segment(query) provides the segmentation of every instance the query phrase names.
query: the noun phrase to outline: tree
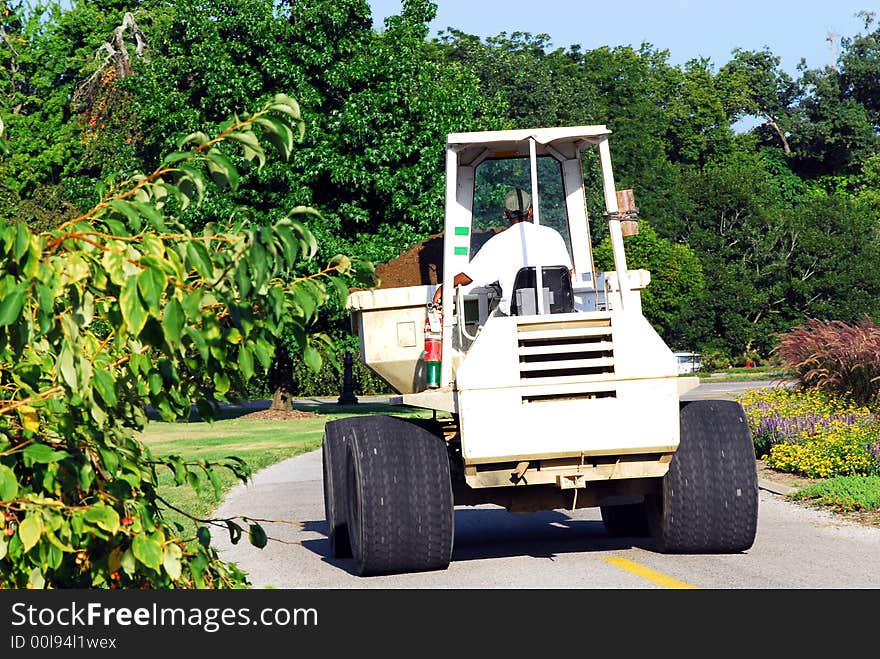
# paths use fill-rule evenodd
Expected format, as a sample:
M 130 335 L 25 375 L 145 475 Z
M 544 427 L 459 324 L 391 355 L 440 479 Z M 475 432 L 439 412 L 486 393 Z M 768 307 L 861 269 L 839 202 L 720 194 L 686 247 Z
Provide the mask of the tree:
M 675 244 L 670 241 L 659 237 L 648 221 L 640 220 L 638 234 L 624 238 L 628 269 L 645 268 L 651 273 L 651 283 L 641 294 L 643 313 L 667 344 L 682 347 L 693 346 L 700 337 L 693 323 L 706 292 L 706 283 L 701 263 L 694 251 L 684 244 Z M 605 238 L 595 251 L 594 256 L 597 268 L 601 270 L 614 270 L 610 238 Z
M 0 224 L 0 502 L 4 531 L 0 539 L 0 587 L 229 588 L 245 586 L 247 577 L 234 566 L 224 564 L 210 545 L 209 524 L 226 528 L 235 542 L 244 534 L 259 548 L 268 541 L 258 519 L 198 520 L 197 538 L 186 539 L 162 516 L 167 505 L 156 487 L 159 470 L 170 469 L 178 483 L 203 487 L 202 474 L 217 489 L 216 468 L 229 468 L 245 483 L 251 470 L 235 455 L 216 464 L 184 461 L 180 456 L 156 457 L 133 434 L 146 424 L 145 405 L 153 406 L 166 421 L 189 416 L 192 403 L 208 420 L 230 393 L 231 372 L 247 381 L 259 364 L 268 368 L 278 336 L 295 336 L 305 361 L 319 368 L 326 338 L 312 332 L 313 323 L 329 299 L 347 295 L 345 276 L 358 266 L 343 255 L 309 275 L 289 277 L 296 266 L 313 263 L 317 248 L 313 235 L 296 217 L 312 210 L 298 207 L 272 225 L 212 224 L 195 234 L 180 223 L 180 210 L 203 201 L 209 179 L 233 192 L 241 180 L 224 147 L 238 144 L 244 157 L 261 167 L 267 157 L 260 142 L 271 136 L 287 157 L 305 128 L 296 101 L 277 94 L 256 112 L 228 120 L 214 139 L 199 131 L 185 137 L 156 170 L 116 184 L 94 208 L 44 233 L 35 233 L 22 222 Z
M 703 329 L 703 343 L 731 355 L 768 350 L 771 336 L 779 329 L 779 307 L 784 299 L 789 259 L 796 246 L 789 207 L 782 201 L 778 187 L 768 172 L 760 154 L 739 153 L 710 161 L 705 167 L 689 171 L 685 179 L 686 193 L 693 204 L 686 218 L 685 242 L 699 255 L 710 289 L 702 302 L 707 324 Z
M 841 40 L 842 52 L 840 59 L 840 71 L 842 86 L 846 94 L 864 107 L 875 130 L 880 131 L 880 25 L 870 32 L 876 15 L 869 12 L 861 12 L 865 19 L 865 33 Z
M 597 122 L 608 126 L 613 132 L 611 144 L 618 188 L 633 188 L 642 216 L 649 217 L 659 236 L 676 241 L 680 235 L 680 218 L 685 214 L 686 200 L 681 196 L 680 168 L 672 159 L 668 151 L 670 130 L 669 104 L 681 81 L 681 73 L 668 64 L 668 52 L 655 50 L 650 44 L 644 43 L 637 49 L 627 46 L 613 48 L 603 47 L 584 52 L 577 63 L 581 72 L 580 84 L 589 85 L 595 90 Z
M 151 45 L 149 58 L 135 64 L 135 73 L 123 83 L 136 96 L 132 107 L 143 135 L 137 158 L 152 163 L 173 136 L 217 123 L 234 101 L 250 94 L 272 94 L 279 88 L 294 89 L 311 130 L 288 163 L 269 163 L 261 171 L 238 161 L 244 182 L 237 193 L 187 210 L 182 219 L 194 230 L 213 217 L 229 217 L 245 207 L 255 223 L 272 223 L 276 207 L 290 198 L 322 212 L 311 224 L 324 260 L 341 251 L 377 262 L 388 260 L 442 225 L 444 143 L 447 132 L 488 127 L 488 107 L 478 95 L 475 77 L 460 67 L 442 67 L 424 58 L 426 28 L 437 7 L 423 0 L 405 3 L 403 15 L 389 18 L 384 33 L 374 32 L 365 0 L 282 3 L 277 9 L 271 0 L 183 0 L 151 10 L 150 19 L 136 17 Z M 337 336 L 349 332 L 344 310 L 324 318 L 325 329 Z M 276 381 L 289 387 L 289 375 Z
M 751 116 L 763 119 L 766 130 L 757 129 L 767 143 L 780 146 L 787 155 L 791 153 L 788 135 L 792 127 L 791 114 L 801 94 L 799 87 L 786 72 L 780 68 L 780 58 L 766 48 L 760 51 L 748 51 L 737 48 L 733 50 L 733 58 L 718 71 L 717 84 L 724 89 L 729 120 L 733 122 Z
M 501 33 L 483 40 L 479 37 L 450 28 L 433 41 L 433 55 L 442 61 L 459 64 L 474 72 L 479 79 L 481 95 L 497 103 L 507 119 L 509 128 L 528 128 L 559 125 L 576 125 L 594 122 L 595 108 L 594 91 L 591 86 L 579 84 L 577 50 L 567 53 L 561 49 L 551 49 L 550 36 L 545 34 L 533 35 L 525 32 Z
M 861 103 L 849 94 L 840 73 L 833 69 L 827 68 L 823 70 L 803 70 L 801 83 L 807 91 L 793 116 L 792 134 L 790 140 L 793 153 L 793 169 L 804 177 L 815 178 L 822 176 L 847 175 L 856 173 L 864 160 L 878 148 L 878 137 L 869 112 Z
M 9 134 L 14 145 L 12 155 L 0 164 L 0 194 L 9 203 L 1 204 L 0 219 L 12 220 L 23 219 L 38 229 L 50 228 L 49 224 L 82 202 L 90 206 L 94 190 L 80 179 L 83 154 L 80 126 L 70 102 L 83 68 L 93 61 L 98 48 L 121 22 L 127 6 L 138 4 L 119 0 L 74 1 L 67 10 L 59 2 L 49 0 L 44 3 L 19 3 L 9 12 L 12 19 L 4 28 L 6 35 L 0 46 L 0 64 L 8 93 L 0 96 L 0 109 L 5 110 Z M 82 187 L 90 187 L 84 195 Z

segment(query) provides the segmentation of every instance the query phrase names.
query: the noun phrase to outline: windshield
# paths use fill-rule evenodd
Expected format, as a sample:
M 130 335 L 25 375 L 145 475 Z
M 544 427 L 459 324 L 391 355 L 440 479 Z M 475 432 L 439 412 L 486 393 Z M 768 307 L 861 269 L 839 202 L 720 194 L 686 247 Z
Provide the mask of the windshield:
M 531 192 L 530 158 L 507 158 L 483 161 L 476 169 L 471 248 L 471 259 L 487 239 L 493 235 L 490 230 L 500 231 L 509 225 L 503 216 L 503 197 L 510 188 L 518 187 Z M 562 235 L 571 254 L 568 219 L 566 210 L 561 165 L 557 160 L 548 156 L 537 157 L 539 223 L 555 229 Z

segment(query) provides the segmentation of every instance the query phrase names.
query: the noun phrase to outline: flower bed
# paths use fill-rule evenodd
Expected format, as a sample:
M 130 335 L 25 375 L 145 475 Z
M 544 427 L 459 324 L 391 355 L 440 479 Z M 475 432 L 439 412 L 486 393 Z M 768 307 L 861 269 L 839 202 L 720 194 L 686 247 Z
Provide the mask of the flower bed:
M 840 475 L 859 475 L 880 474 L 880 414 L 864 406 L 857 406 L 846 398 L 830 396 L 816 389 L 801 389 L 763 388 L 746 391 L 739 399 L 745 410 L 752 433 L 757 457 L 763 459 L 768 467 L 813 478 L 827 478 Z

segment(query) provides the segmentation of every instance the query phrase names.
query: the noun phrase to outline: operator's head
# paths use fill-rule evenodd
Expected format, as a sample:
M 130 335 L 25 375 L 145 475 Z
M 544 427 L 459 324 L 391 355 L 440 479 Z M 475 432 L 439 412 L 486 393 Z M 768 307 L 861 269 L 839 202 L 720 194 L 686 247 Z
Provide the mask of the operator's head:
M 506 193 L 504 201 L 504 216 L 511 222 L 515 222 L 523 220 L 528 220 L 531 216 L 531 204 L 530 195 L 525 191 L 519 188 L 513 188 Z

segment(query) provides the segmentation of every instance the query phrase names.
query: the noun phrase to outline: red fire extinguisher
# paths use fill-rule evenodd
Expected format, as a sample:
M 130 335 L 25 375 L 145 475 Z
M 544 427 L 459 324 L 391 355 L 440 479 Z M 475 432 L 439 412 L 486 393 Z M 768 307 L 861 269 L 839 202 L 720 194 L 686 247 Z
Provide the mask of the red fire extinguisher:
M 432 302 L 427 304 L 424 337 L 424 350 L 426 370 L 426 388 L 436 388 L 440 387 L 441 371 L 442 323 L 442 313 L 440 305 Z

